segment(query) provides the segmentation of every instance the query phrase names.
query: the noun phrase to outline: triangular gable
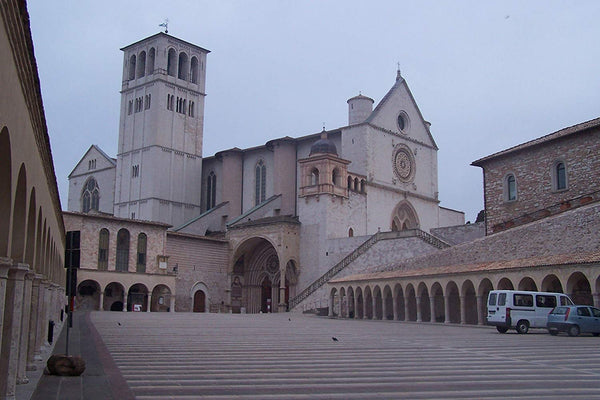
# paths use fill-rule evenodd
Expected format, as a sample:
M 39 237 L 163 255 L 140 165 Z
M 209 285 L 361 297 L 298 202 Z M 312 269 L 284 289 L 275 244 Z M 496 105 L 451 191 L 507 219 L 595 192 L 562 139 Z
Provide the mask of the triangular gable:
M 116 168 L 116 160 L 110 157 L 102 150 L 96 145 L 91 145 L 90 147 L 83 156 L 68 176 L 70 179 L 72 176 L 89 172 L 87 161 L 92 159 L 96 159 L 96 166 L 95 171 L 100 170 L 108 168 Z
M 370 115 L 364 122 L 388 131 L 396 132 L 400 134 L 405 134 L 412 139 L 438 149 L 437 146 L 430 132 L 428 125 L 424 119 L 409 88 L 407 83 L 400 75 L 393 86 L 378 104 Z M 408 118 L 407 127 L 402 132 L 398 125 L 398 116 L 402 111 Z

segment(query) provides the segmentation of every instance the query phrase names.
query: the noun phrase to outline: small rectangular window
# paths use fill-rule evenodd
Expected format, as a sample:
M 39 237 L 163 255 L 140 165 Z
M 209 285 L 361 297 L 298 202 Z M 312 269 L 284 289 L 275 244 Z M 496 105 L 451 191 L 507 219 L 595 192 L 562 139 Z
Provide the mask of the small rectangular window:
M 498 297 L 498 301 L 497 305 L 500 306 L 504 306 L 506 303 L 506 293 L 500 293 Z
M 496 300 L 497 294 L 495 293 L 491 293 L 489 296 L 489 300 L 488 305 L 493 306 L 497 305 L 496 304 Z
M 536 298 L 536 307 L 552 308 L 556 307 L 556 297 L 551 295 L 537 295 Z
M 517 293 L 513 295 L 513 305 L 515 306 L 532 307 L 534 303 L 533 302 L 533 296 L 529 294 L 521 294 Z

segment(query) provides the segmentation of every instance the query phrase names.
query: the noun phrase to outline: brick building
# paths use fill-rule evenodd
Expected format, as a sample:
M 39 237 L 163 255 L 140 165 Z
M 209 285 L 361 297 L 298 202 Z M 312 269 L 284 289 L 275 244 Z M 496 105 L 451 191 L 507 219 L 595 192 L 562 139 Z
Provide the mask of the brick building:
M 472 165 L 482 167 L 484 176 L 484 202 L 486 213 L 486 232 L 490 234 L 551 215 L 598 200 L 600 196 L 600 181 L 597 177 L 600 170 L 600 118 L 562 129 L 553 133 L 477 160 Z

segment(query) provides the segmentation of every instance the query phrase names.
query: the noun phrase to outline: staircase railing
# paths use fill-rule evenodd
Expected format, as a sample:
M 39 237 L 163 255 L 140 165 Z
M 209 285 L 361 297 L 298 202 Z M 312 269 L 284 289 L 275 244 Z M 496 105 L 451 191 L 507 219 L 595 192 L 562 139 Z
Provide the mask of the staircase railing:
M 430 234 L 419 229 L 411 229 L 407 230 L 390 232 L 378 232 L 373 235 L 335 265 L 296 296 L 289 301 L 289 309 L 291 310 L 326 283 L 337 274 L 345 268 L 358 257 L 366 252 L 371 247 L 380 240 L 400 238 L 417 237 L 435 247 L 441 249 L 450 247 L 449 244 Z

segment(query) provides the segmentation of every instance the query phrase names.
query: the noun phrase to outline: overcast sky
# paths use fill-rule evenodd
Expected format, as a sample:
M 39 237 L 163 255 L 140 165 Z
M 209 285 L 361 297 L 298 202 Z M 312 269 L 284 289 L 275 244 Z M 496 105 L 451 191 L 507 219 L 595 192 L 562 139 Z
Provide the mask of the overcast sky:
M 303 1 L 67 1 L 29 0 L 28 7 L 45 109 L 63 209 L 67 209 L 68 175 L 91 144 L 97 144 L 109 155 L 116 158 L 123 56 L 119 49 L 162 30 L 158 25 L 168 17 L 170 34 L 208 49 L 204 142 L 205 157 L 227 148 L 263 145 L 270 139 L 286 136 L 298 137 L 329 129 L 347 125 L 347 99 L 361 93 L 379 102 L 395 81 L 397 62 L 438 144 L 439 186 L 441 206 L 464 211 L 471 222 L 483 205 L 482 170 L 469 164 L 476 159 L 560 129 L 600 116 L 600 1 L 367 1 L 361 0 Z

